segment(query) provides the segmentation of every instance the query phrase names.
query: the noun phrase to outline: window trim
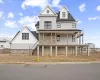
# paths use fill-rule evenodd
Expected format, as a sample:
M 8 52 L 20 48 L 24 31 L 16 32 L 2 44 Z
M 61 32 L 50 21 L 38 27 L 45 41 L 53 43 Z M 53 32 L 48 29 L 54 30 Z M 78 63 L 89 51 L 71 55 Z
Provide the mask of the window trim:
M 44 29 L 52 29 L 52 21 L 44 21 Z M 51 25 L 50 26 L 50 24 L 51 24 Z
M 72 35 L 72 42 L 75 42 L 76 38 L 75 39 L 75 35 Z
M 61 28 L 61 23 L 57 23 L 57 28 Z M 59 24 L 59 25 L 58 26 L 58 24 Z
M 60 42 L 60 35 L 57 35 L 56 37 L 56 41 L 59 42 Z
M 76 23 L 72 23 L 72 28 L 76 28 Z
M 29 33 L 22 33 L 22 40 L 29 40 Z M 28 35 L 27 36 L 27 34 L 28 34 Z
M 62 17 L 65 18 L 66 17 L 66 13 L 64 12 L 62 12 Z

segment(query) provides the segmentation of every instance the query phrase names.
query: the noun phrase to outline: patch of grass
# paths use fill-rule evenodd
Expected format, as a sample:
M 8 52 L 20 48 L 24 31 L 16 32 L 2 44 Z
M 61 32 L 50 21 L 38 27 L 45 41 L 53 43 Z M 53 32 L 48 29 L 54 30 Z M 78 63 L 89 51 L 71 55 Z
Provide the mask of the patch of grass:
M 40 62 L 83 62 L 96 61 L 100 61 L 100 53 L 93 53 L 89 56 L 85 55 L 80 55 L 76 56 L 74 55 L 70 55 L 66 57 L 67 56 L 56 56 L 58 57 L 52 56 L 54 57 L 47 56 L 41 57 L 43 56 L 38 57 L 40 58 Z M 22 63 L 31 62 L 37 62 L 37 58 L 38 60 L 37 56 L 31 56 L 27 54 L 0 54 L 0 63 L 17 63 L 24 62 Z

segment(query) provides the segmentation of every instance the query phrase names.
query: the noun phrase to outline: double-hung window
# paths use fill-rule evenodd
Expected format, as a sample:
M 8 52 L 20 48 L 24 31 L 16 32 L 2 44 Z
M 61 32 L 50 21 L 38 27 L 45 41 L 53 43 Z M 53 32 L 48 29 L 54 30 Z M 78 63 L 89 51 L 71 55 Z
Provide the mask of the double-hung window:
M 75 42 L 75 35 L 72 35 L 72 42 Z
M 22 33 L 22 40 L 29 40 L 29 33 Z
M 65 12 L 62 12 L 62 17 L 66 17 Z
M 50 21 L 44 21 L 44 28 L 47 29 L 51 29 L 52 27 L 52 22 Z

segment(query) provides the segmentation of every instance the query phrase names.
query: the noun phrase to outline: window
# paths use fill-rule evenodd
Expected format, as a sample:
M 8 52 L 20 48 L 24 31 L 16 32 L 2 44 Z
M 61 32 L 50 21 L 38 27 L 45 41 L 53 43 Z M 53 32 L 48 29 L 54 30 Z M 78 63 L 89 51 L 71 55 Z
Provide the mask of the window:
M 45 11 L 48 13 L 49 13 L 49 10 Z
M 22 40 L 29 40 L 29 33 L 22 33 Z
M 72 42 L 75 42 L 75 35 L 72 35 Z
M 0 46 L 3 47 L 3 45 Z
M 51 29 L 52 25 L 51 21 L 44 21 L 44 28 L 47 29 Z
M 60 35 L 57 35 L 57 42 L 60 42 Z
M 65 17 L 65 12 L 62 12 L 62 17 Z
M 57 23 L 57 28 L 61 28 L 61 23 Z
M 72 28 L 76 28 L 76 23 L 72 23 Z

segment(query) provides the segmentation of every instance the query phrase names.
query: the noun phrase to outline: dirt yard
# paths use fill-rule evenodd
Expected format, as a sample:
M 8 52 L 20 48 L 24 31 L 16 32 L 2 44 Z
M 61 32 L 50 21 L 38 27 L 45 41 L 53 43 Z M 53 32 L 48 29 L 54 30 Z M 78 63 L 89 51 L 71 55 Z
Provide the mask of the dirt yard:
M 67 56 L 63 56 L 51 57 L 49 56 L 39 57 L 40 62 L 83 62 L 96 61 L 100 61 L 100 53 L 94 53 L 90 54 L 90 56 L 82 55 L 74 56 L 76 55 L 70 55 L 66 57 Z M 27 54 L 0 54 L 0 63 L 18 63 L 33 62 L 37 62 L 38 60 L 37 56 L 31 56 Z

